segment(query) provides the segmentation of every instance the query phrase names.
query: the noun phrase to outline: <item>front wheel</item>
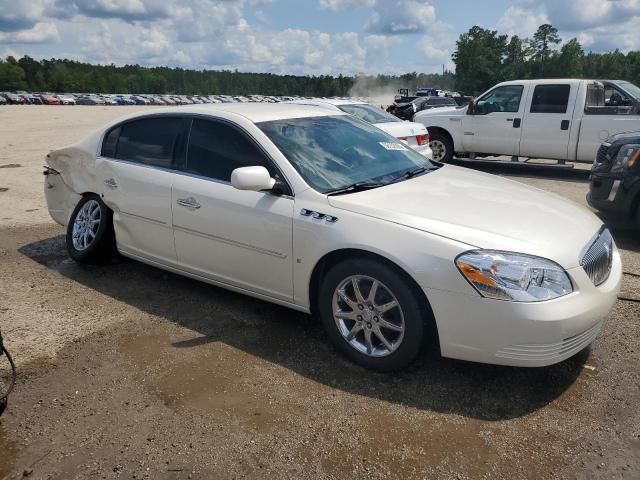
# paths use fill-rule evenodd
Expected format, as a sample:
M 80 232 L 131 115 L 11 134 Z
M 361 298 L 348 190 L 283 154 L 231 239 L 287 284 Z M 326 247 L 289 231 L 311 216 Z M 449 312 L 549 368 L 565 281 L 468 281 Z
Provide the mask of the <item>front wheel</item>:
M 367 368 L 379 371 L 389 371 L 401 369 L 409 364 L 415 357 L 422 347 L 424 318 L 418 301 L 406 279 L 393 269 L 379 262 L 366 259 L 355 259 L 340 263 L 332 268 L 323 279 L 319 294 L 319 309 L 324 326 L 334 346 L 353 361 Z
M 432 150 L 433 160 L 441 162 L 447 162 L 453 159 L 453 144 L 451 140 L 448 136 L 438 132 L 434 132 L 436 133 L 430 134 L 430 146 Z
M 67 249 L 71 258 L 81 263 L 87 263 L 91 264 L 104 263 L 111 259 L 116 250 L 115 245 L 115 236 L 113 228 L 112 212 L 96 194 L 90 194 L 85 196 L 79 201 L 72 214 L 67 226 L 66 243 Z

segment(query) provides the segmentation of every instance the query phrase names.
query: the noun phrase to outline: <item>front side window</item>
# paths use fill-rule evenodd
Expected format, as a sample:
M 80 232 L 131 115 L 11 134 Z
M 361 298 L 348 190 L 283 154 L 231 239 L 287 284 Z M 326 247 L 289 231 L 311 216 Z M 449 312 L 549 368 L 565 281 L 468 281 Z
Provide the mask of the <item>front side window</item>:
M 258 126 L 279 149 L 310 186 L 320 192 L 325 193 L 361 182 L 387 183 L 408 170 L 419 167 L 432 168 L 436 165 L 394 138 L 371 125 L 352 117 L 343 115 L 277 120 L 259 123 Z
M 265 166 L 274 177 L 275 173 L 262 151 L 257 147 L 253 141 L 236 128 L 224 122 L 212 120 L 194 119 L 190 133 L 187 152 L 186 170 L 191 173 L 213 179 L 230 182 L 232 171 L 237 168 L 249 166 Z
M 533 113 L 550 113 L 563 114 L 567 112 L 570 93 L 570 85 L 537 85 L 534 90 L 530 112 Z
M 116 158 L 130 161 L 142 164 L 167 168 L 175 168 L 175 154 L 180 147 L 183 140 L 185 120 L 174 117 L 153 117 L 132 121 L 122 125 L 116 149 Z
M 393 116 L 374 106 L 363 104 L 356 104 L 352 105 L 342 105 L 338 107 L 345 112 L 369 123 L 383 123 L 398 122 L 398 118 Z
M 509 85 L 496 88 L 485 95 L 478 100 L 475 105 L 475 112 L 478 114 L 487 114 L 495 112 L 502 112 L 515 113 L 519 111 L 523 90 L 523 86 L 519 85 Z

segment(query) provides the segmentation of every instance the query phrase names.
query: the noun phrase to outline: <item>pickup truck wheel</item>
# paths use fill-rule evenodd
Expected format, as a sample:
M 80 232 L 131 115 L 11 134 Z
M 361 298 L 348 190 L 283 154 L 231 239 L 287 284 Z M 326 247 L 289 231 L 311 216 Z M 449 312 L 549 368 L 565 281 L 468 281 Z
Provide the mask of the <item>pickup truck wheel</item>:
M 432 150 L 433 160 L 443 162 L 449 161 L 453 159 L 453 145 L 449 137 L 440 133 L 436 132 L 430 135 L 430 146 Z
M 111 259 L 116 251 L 115 244 L 115 235 L 113 227 L 112 212 L 102 201 L 98 195 L 90 194 L 84 196 L 77 204 L 71 216 L 67 226 L 66 244 L 69 255 L 74 260 L 81 263 L 95 264 L 106 263 Z
M 383 371 L 398 370 L 408 365 L 415 357 L 422 347 L 424 319 L 420 304 L 402 276 L 389 267 L 376 261 L 365 259 L 352 259 L 335 265 L 326 275 L 321 284 L 318 300 L 319 311 L 325 328 L 331 341 L 338 350 L 356 363 L 372 370 Z

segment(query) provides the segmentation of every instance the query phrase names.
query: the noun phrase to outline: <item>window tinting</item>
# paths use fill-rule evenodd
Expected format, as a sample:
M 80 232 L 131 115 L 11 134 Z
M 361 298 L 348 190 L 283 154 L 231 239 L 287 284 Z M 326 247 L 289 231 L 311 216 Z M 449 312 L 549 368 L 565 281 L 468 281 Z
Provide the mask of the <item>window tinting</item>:
M 570 92 L 570 85 L 537 85 L 534 90 L 531 108 L 531 113 L 558 113 L 563 114 L 567 112 Z
M 219 180 L 230 181 L 232 171 L 237 168 L 249 166 L 265 166 L 275 177 L 275 173 L 263 153 L 249 138 L 236 128 L 223 122 L 195 119 L 193 123 L 190 134 L 187 155 L 186 170 L 191 173 Z
M 167 117 L 160 117 L 156 118 L 147 118 L 126 123 L 122 127 L 120 136 L 117 145 L 116 158 L 137 162 L 142 164 L 170 168 L 174 166 L 173 160 L 174 154 L 178 149 L 183 138 L 185 120 L 179 118 Z
M 118 140 L 120 133 L 121 127 L 116 127 L 109 131 L 105 137 L 102 146 L 101 155 L 105 157 L 115 158 L 116 154 L 116 149 Z

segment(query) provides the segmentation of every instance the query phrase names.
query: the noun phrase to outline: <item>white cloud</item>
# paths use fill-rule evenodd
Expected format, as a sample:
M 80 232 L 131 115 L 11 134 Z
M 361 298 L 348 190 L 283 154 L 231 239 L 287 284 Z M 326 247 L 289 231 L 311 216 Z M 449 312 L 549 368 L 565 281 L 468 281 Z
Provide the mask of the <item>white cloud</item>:
M 509 6 L 497 23 L 496 28 L 501 34 L 507 34 L 511 36 L 517 35 L 521 38 L 528 38 L 533 36 L 539 26 L 549 22 L 547 15 L 542 12 L 537 12 L 528 10 L 519 6 Z
M 366 7 L 370 7 L 375 4 L 375 0 L 320 0 L 319 7 L 325 10 L 339 11 L 356 8 Z
M 436 15 L 435 7 L 428 2 L 413 0 L 387 0 L 378 2 L 375 7 L 368 24 L 366 26 L 366 30 L 371 33 L 384 34 L 404 34 L 419 33 L 423 32 L 435 21 Z
M 51 22 L 40 22 L 35 24 L 32 28 L 13 32 L 0 33 L 0 42 L 8 44 L 33 44 L 57 42 L 59 39 L 59 35 L 58 30 L 55 24 Z

